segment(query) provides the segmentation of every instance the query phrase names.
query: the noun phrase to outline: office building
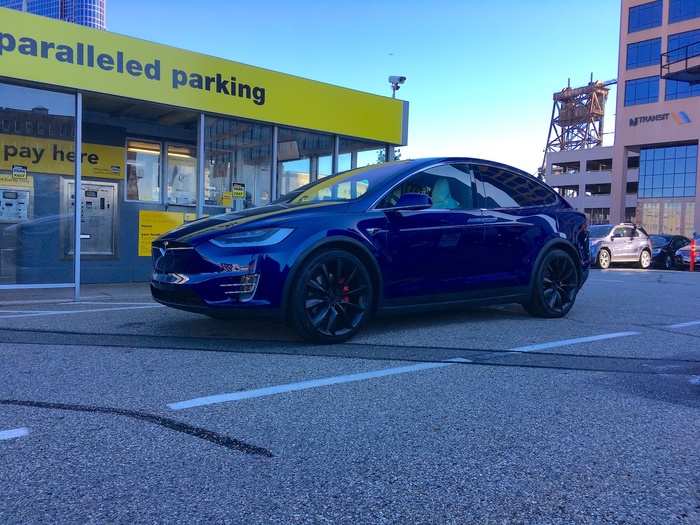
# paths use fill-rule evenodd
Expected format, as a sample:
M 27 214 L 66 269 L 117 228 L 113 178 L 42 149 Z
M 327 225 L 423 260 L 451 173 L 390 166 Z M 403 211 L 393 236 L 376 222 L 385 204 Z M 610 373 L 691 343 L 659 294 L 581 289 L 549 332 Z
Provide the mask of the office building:
M 611 222 L 624 220 L 627 213 L 629 184 L 638 181 L 637 220 L 651 233 L 668 233 L 690 235 L 700 230 L 700 165 L 698 161 L 698 143 L 700 136 L 700 0 L 622 0 L 618 70 L 618 90 L 612 172 L 611 205 Z
M 90 27 L 101 29 L 106 29 L 106 0 L 0 0 L 0 7 L 8 8 L 25 11 L 34 14 L 62 20 Z

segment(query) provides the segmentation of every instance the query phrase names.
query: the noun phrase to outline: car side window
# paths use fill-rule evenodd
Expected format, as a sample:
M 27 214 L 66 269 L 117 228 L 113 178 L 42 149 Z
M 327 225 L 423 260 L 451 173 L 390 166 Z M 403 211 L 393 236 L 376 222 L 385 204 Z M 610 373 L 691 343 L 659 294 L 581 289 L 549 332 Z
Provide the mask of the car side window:
M 683 238 L 678 238 L 674 240 L 672 247 L 673 250 L 677 250 L 685 246 L 690 243 L 685 239 Z
M 415 174 L 392 190 L 380 201 L 378 208 L 390 208 L 396 206 L 401 196 L 407 193 L 420 193 L 430 196 L 433 203 L 432 209 L 458 210 L 475 209 L 474 198 L 475 185 L 473 176 L 468 165 L 460 164 L 454 165 L 440 165 Z
M 475 176 L 480 186 L 477 202 L 478 207 L 487 209 L 498 208 L 508 208 L 552 205 L 557 202 L 557 196 L 552 190 L 532 178 L 497 167 L 486 165 L 474 165 Z
M 640 235 L 636 232 L 633 228 L 629 227 L 619 227 L 615 229 L 613 237 L 632 238 Z

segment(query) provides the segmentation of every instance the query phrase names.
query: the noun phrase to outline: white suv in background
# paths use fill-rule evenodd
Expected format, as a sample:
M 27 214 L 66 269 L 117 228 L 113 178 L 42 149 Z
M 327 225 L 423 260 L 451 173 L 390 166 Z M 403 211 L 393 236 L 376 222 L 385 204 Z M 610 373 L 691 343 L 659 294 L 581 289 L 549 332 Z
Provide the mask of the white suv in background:
M 589 236 L 591 259 L 595 265 L 603 269 L 609 268 L 612 263 L 628 262 L 637 262 L 642 269 L 650 268 L 652 261 L 652 245 L 647 233 L 643 228 L 632 223 L 621 223 L 617 225 L 594 225 L 589 227 Z

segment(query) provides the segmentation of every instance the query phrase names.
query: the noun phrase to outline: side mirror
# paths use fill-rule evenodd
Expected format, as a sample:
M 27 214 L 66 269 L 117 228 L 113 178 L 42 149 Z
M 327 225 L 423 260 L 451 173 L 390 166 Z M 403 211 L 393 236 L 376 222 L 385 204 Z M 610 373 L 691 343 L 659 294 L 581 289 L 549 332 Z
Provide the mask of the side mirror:
M 405 193 L 400 198 L 396 205 L 389 210 L 394 211 L 416 211 L 431 208 L 433 203 L 431 198 L 427 195 L 420 193 Z

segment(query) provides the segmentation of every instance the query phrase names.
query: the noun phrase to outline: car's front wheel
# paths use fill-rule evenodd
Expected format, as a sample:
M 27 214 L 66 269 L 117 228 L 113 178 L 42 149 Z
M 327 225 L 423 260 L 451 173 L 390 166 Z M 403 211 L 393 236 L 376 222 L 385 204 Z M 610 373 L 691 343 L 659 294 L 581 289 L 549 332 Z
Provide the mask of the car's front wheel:
M 549 318 L 556 318 L 565 316 L 573 306 L 579 289 L 579 274 L 573 258 L 563 250 L 555 249 L 545 255 L 534 276 L 530 300 L 523 305 L 528 312 L 535 316 Z
M 641 254 L 640 255 L 639 261 L 639 265 L 641 269 L 648 269 L 651 265 L 651 255 L 648 250 L 643 250 Z
M 611 262 L 611 256 L 610 252 L 606 249 L 601 249 L 599 253 L 597 258 L 597 262 L 598 266 L 602 269 L 609 269 Z
M 303 338 L 309 341 L 320 343 L 335 343 L 345 341 L 357 333 L 368 320 L 373 308 L 373 286 L 369 272 L 361 260 L 351 253 L 343 250 L 329 250 L 318 253 L 303 263 L 303 268 L 297 273 L 291 288 L 288 317 L 291 327 Z

